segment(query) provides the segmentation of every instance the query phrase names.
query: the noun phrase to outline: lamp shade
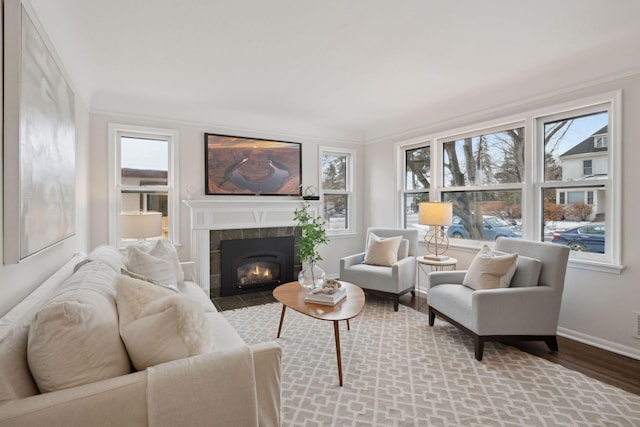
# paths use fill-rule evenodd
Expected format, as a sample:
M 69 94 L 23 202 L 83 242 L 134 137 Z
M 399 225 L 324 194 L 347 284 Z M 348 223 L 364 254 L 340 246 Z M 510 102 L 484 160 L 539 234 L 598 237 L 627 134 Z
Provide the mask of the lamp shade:
M 419 215 L 418 222 L 423 225 L 442 226 L 447 226 L 452 224 L 452 204 L 447 202 L 423 202 L 419 204 Z
M 122 212 L 120 215 L 120 234 L 122 238 L 127 238 L 144 239 L 150 237 L 154 237 L 162 235 L 162 212 L 140 212 L 134 211 L 132 212 Z

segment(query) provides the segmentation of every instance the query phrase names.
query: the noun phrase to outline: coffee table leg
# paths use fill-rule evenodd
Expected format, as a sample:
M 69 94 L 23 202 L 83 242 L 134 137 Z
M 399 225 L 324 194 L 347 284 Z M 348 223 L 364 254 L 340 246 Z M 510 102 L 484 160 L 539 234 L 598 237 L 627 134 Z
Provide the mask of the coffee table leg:
M 349 319 L 347 319 L 346 322 L 347 324 L 347 328 L 349 332 L 350 330 L 350 326 Z
M 338 367 L 339 379 L 339 385 L 343 387 L 343 377 L 342 372 L 341 353 L 340 347 L 339 328 L 339 322 L 337 321 L 333 321 L 334 325 L 334 331 L 336 347 L 337 363 Z
M 284 318 L 285 315 L 286 305 L 283 304 L 281 314 L 280 321 L 278 329 L 277 338 L 281 337 L 280 336 Z

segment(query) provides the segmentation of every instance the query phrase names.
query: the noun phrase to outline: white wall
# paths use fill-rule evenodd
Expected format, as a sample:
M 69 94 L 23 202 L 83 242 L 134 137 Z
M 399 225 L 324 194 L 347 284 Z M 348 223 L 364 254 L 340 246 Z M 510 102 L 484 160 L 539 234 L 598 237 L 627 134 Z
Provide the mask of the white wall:
M 539 97 L 530 102 L 520 102 L 516 105 L 497 108 L 487 105 L 489 112 L 477 111 L 472 116 L 448 120 L 439 117 L 438 125 L 419 130 L 425 135 L 512 115 L 589 96 L 623 89 L 622 122 L 623 169 L 622 174 L 622 262 L 626 267 L 621 274 L 597 272 L 572 267 L 568 269 L 559 325 L 561 334 L 640 359 L 640 340 L 631 336 L 637 327 L 637 321 L 631 312 L 640 310 L 640 256 L 636 236 L 640 235 L 640 223 L 636 214 L 640 209 L 640 202 L 636 183 L 640 181 L 640 172 L 636 159 L 640 158 L 640 121 L 636 120 L 640 113 L 640 73 L 629 77 L 622 78 L 553 96 Z M 386 201 L 393 197 L 395 178 L 392 157 L 393 145 L 403 140 L 420 138 L 420 133 L 393 137 L 366 146 L 366 156 L 369 166 L 365 179 L 368 183 L 365 208 L 370 213 L 367 219 L 372 224 L 391 224 L 397 221 L 399 201 L 391 208 Z M 473 253 L 451 250 L 452 255 L 460 260 L 459 269 L 467 266 L 473 257 Z
M 180 200 L 186 199 L 189 193 L 196 193 L 196 197 L 201 198 L 227 200 L 250 199 L 260 203 L 259 198 L 255 196 L 204 196 L 204 133 L 218 133 L 251 137 L 268 138 L 302 143 L 303 165 L 303 186 L 311 185 L 319 187 L 319 160 L 318 156 L 319 146 L 338 146 L 355 150 L 357 167 L 356 188 L 363 188 L 364 164 L 364 145 L 300 136 L 282 135 L 275 133 L 261 133 L 254 130 L 239 130 L 217 129 L 211 126 L 97 113 L 92 113 L 91 118 L 91 169 L 92 173 L 91 224 L 91 247 L 108 243 L 108 188 L 108 123 L 117 123 L 171 129 L 175 129 L 179 131 L 180 185 Z M 320 248 L 321 255 L 324 259 L 320 264 L 328 274 L 337 276 L 339 271 L 339 259 L 343 256 L 362 250 L 363 244 L 359 235 L 334 237 L 329 244 Z M 179 256 L 183 260 L 190 260 L 189 209 L 181 204 Z M 362 226 L 362 206 L 364 198 L 359 190 L 356 194 L 355 212 L 359 230 Z

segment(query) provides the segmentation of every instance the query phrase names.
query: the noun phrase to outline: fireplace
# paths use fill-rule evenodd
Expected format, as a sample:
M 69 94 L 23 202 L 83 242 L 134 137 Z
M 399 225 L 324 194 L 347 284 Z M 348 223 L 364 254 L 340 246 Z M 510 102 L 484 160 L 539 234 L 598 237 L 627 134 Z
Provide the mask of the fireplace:
M 220 242 L 220 253 L 221 269 L 220 274 L 221 296 L 227 296 L 272 289 L 279 285 L 293 280 L 294 260 L 294 236 L 285 236 L 283 237 L 270 237 L 250 239 L 242 239 L 224 240 Z

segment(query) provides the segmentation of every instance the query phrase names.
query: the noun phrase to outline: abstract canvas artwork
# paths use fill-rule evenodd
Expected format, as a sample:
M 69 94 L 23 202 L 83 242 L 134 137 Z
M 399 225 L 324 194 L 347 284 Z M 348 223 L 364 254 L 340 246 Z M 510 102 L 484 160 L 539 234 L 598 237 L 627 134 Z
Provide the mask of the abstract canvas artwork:
M 5 10 L 5 24 L 11 19 L 11 13 L 19 12 L 18 37 L 13 44 L 8 39 L 9 49 L 6 65 L 18 67 L 19 85 L 19 92 L 9 91 L 10 100 L 14 98 L 16 113 L 5 114 L 5 170 L 4 183 L 5 193 L 4 256 L 5 264 L 17 262 L 75 234 L 75 110 L 74 95 L 63 74 L 25 9 L 20 4 L 19 11 Z M 5 80 L 5 89 L 13 73 L 9 73 Z M 6 30 L 15 30 L 12 25 Z M 13 54 L 18 53 L 17 61 Z

